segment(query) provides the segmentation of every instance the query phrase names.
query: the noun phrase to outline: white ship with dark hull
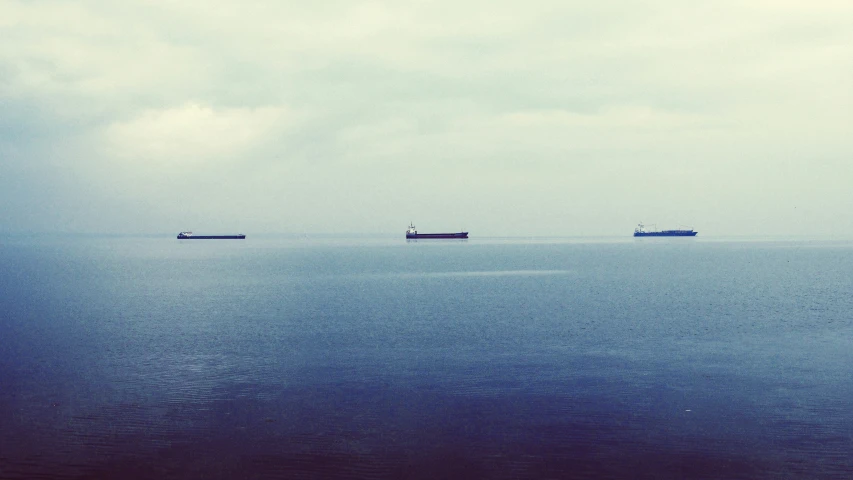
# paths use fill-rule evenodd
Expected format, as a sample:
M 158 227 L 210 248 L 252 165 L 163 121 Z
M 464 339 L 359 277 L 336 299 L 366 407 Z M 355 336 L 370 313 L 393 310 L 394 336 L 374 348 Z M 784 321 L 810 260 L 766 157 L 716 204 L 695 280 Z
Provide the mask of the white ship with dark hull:
M 193 232 L 187 231 L 178 233 L 177 239 L 187 240 L 206 239 L 246 239 L 246 234 L 226 235 L 194 235 Z
M 411 223 L 406 233 L 406 239 L 468 239 L 468 232 L 446 233 L 418 233 L 414 225 Z
M 644 225 L 641 222 L 635 229 L 633 237 L 692 237 L 697 235 L 699 233 L 691 229 L 680 229 L 656 231 L 657 230 L 646 230 Z

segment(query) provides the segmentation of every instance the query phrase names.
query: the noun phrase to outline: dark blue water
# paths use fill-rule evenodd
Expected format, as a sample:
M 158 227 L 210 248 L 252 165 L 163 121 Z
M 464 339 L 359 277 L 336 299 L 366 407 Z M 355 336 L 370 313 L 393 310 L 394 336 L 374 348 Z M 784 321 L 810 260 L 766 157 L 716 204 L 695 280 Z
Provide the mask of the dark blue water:
M 853 478 L 853 242 L 711 241 L 699 239 L 405 241 L 401 239 L 249 239 L 245 241 L 181 242 L 170 238 L 16 239 L 0 243 L 0 478 L 514 478 L 762 478 Z

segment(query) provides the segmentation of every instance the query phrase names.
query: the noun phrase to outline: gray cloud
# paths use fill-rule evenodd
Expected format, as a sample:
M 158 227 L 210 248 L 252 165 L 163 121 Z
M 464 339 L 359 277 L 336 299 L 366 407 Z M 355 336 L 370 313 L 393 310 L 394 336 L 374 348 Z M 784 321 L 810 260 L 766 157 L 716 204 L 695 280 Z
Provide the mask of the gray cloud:
M 0 12 L 0 103 L 0 176 L 0 231 L 100 231 L 157 232 L 183 229 L 258 232 L 398 232 L 411 218 L 424 228 L 466 228 L 479 234 L 584 235 L 626 234 L 638 220 L 661 224 L 688 223 L 709 234 L 853 233 L 849 218 L 853 113 L 853 7 L 846 2 L 716 2 L 703 6 L 665 0 L 641 3 L 495 2 L 323 2 L 286 4 L 281 2 L 4 2 Z

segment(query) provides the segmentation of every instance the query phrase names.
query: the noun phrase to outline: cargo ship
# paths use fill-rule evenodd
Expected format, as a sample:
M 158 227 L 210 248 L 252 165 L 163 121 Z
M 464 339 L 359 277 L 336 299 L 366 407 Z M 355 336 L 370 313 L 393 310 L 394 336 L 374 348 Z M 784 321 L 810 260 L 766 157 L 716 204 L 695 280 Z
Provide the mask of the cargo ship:
M 641 222 L 635 229 L 633 237 L 683 237 L 681 236 L 691 237 L 696 236 L 698 232 L 697 232 L 692 229 L 685 230 L 681 229 L 656 231 L 647 231 Z
M 418 233 L 414 225 L 411 223 L 406 233 L 406 239 L 468 239 L 468 232 L 448 233 Z
M 193 232 L 185 231 L 181 232 L 177 235 L 177 239 L 245 239 L 247 235 L 243 234 L 232 235 L 210 236 L 194 235 Z

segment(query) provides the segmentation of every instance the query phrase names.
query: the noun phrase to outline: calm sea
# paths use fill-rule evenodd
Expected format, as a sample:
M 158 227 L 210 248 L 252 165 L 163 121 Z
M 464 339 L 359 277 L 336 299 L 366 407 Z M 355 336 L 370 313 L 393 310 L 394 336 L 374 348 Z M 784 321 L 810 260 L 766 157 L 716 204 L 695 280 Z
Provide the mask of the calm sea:
M 785 241 L 713 241 L 706 239 L 484 239 L 407 242 L 400 238 L 250 238 L 244 241 L 180 241 L 168 238 L 14 238 L 0 242 L 0 478 L 173 478 L 542 479 L 551 478 L 716 479 L 853 478 L 853 242 Z

